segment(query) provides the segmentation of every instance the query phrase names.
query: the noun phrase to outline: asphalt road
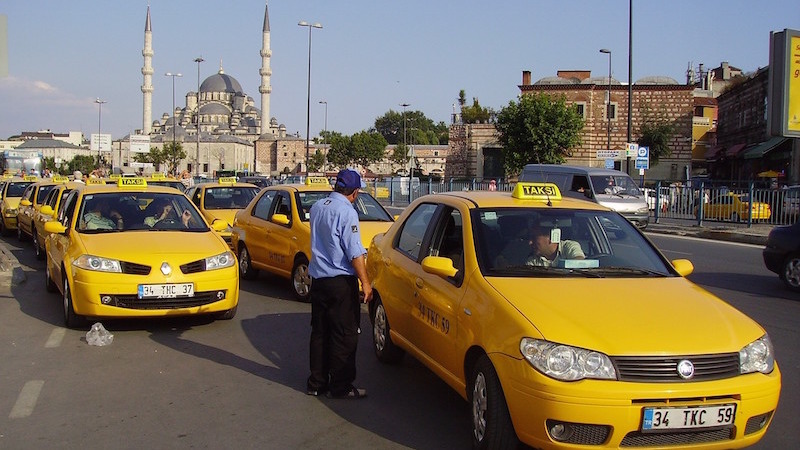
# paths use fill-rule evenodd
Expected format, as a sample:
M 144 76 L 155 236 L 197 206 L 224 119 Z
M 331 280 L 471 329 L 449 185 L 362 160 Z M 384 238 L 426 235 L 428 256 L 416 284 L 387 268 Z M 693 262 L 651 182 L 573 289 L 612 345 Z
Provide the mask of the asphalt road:
M 22 247 L 13 237 L 4 239 L 27 273 L 27 281 L 0 296 L 0 448 L 163 448 L 167 447 L 242 448 L 469 448 L 470 415 L 467 403 L 420 364 L 408 357 L 398 366 L 383 366 L 373 357 L 368 317 L 362 316 L 363 333 L 360 340 L 357 385 L 369 389 L 368 399 L 355 401 L 315 398 L 305 395 L 310 314 L 310 305 L 293 302 L 287 281 L 262 274 L 257 281 L 243 281 L 238 315 L 231 321 L 213 321 L 203 318 L 173 318 L 165 320 L 103 321 L 115 338 L 109 347 L 91 347 L 85 341 L 86 330 L 67 330 L 62 327 L 60 297 L 44 291 L 43 263 L 35 260 L 29 242 Z M 750 315 L 769 330 L 784 377 L 781 404 L 769 432 L 756 449 L 791 448 L 800 443 L 800 359 L 796 351 L 800 326 L 800 297 L 783 289 L 782 283 L 762 266 L 759 247 L 656 235 L 649 235 L 669 258 L 691 258 L 696 268 L 690 278 Z

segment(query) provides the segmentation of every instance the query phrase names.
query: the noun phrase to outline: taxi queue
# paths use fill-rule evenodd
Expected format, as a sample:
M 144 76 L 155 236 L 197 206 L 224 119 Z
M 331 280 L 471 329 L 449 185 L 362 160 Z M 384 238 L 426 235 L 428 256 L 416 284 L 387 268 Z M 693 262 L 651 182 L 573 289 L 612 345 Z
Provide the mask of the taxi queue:
M 356 206 L 368 246 L 367 268 L 376 295 L 369 306 L 375 358 L 390 365 L 408 354 L 419 360 L 470 403 L 474 448 L 516 448 L 520 442 L 538 448 L 604 448 L 683 445 L 695 448 L 738 448 L 754 444 L 766 433 L 778 404 L 781 377 L 769 337 L 759 324 L 685 278 L 694 268 L 687 259 L 669 260 L 625 218 L 595 203 L 563 197 L 554 184 L 518 183 L 514 192 L 453 192 L 427 195 L 417 199 L 395 220 L 367 193 Z M 64 180 L 6 180 L 2 185 L 2 231 L 30 237 L 45 249 L 47 289 L 61 294 L 67 327 L 83 326 L 87 317 L 153 317 L 177 314 L 212 314 L 230 320 L 237 310 L 239 276 L 250 279 L 261 269 L 289 278 L 296 297 L 306 299 L 311 281 L 306 271 L 310 256 L 308 208 L 331 191 L 328 182 L 272 186 L 258 191 L 229 179 L 197 186 L 187 195 L 170 188 L 149 185 L 145 179 L 122 179 L 109 184 L 85 185 Z M 236 192 L 251 198 L 231 218 L 215 206 L 218 194 L 232 205 Z M 37 209 L 41 218 L 22 219 L 13 208 Z M 10 184 L 28 182 L 14 202 Z M 646 299 L 618 294 L 630 290 L 650 293 Z

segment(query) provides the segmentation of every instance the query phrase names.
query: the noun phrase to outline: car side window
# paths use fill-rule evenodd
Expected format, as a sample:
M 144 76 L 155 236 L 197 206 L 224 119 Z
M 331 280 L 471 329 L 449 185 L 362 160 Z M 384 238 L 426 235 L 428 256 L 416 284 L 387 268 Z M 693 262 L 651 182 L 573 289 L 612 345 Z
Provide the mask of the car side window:
M 189 195 L 192 201 L 198 208 L 201 207 L 201 189 L 195 188 L 194 189 Z
M 463 280 L 464 259 L 463 230 L 462 216 L 458 210 L 450 208 L 446 208 L 443 213 L 434 233 L 431 240 L 432 244 L 429 252 L 429 256 L 438 256 L 448 258 L 452 260 L 454 266 L 459 272 L 449 280 L 455 284 L 460 285 Z
M 419 257 L 424 237 L 437 206 L 434 204 L 425 203 L 418 206 L 406 220 L 395 244 L 395 248 L 415 261 L 419 260 Z
M 78 194 L 76 191 L 72 191 L 65 200 L 63 204 L 63 209 L 59 212 L 58 219 L 61 224 L 68 228 L 70 226 L 77 202 Z
M 258 199 L 252 211 L 253 216 L 264 220 L 268 220 L 270 210 L 270 206 L 271 206 L 275 197 L 276 191 L 265 191 L 263 195 Z
M 291 208 L 291 199 L 288 193 L 281 191 L 275 197 L 273 204 L 273 210 L 272 214 L 282 214 L 286 215 L 289 220 L 287 227 L 291 226 L 292 217 Z
M 34 187 L 35 186 L 31 185 L 27 187 L 23 193 L 22 198 L 22 200 L 27 200 L 32 201 L 32 197 L 34 189 Z

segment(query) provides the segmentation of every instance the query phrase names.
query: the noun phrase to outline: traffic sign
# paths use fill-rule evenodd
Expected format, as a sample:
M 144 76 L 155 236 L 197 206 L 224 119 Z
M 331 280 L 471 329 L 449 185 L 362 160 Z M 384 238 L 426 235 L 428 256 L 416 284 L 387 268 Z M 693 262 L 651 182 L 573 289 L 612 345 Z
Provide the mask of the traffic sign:
M 597 150 L 596 157 L 598 159 L 615 159 L 619 158 L 621 151 L 619 150 Z
M 638 147 L 636 155 L 635 166 L 636 169 L 649 169 L 649 147 L 641 146 L 643 147 Z
M 626 157 L 637 157 L 639 145 L 636 143 L 626 143 Z

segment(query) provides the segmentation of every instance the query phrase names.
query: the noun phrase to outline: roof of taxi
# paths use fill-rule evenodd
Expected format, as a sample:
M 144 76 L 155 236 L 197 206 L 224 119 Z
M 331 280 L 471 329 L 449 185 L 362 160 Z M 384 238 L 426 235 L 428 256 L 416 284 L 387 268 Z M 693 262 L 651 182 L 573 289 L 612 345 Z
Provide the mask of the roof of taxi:
M 218 188 L 241 187 L 251 187 L 255 188 L 260 189 L 259 187 L 253 184 L 249 183 L 235 182 L 237 183 L 227 183 L 209 182 L 196 185 L 199 189 Z
M 73 189 L 81 190 L 85 193 L 106 193 L 129 192 L 151 192 L 175 194 L 177 191 L 181 196 L 183 194 L 171 187 L 158 185 L 134 186 L 127 186 L 121 187 L 116 183 L 108 179 L 106 184 L 85 184 L 77 182 L 72 182 L 74 185 Z
M 504 207 L 547 208 L 549 207 L 558 209 L 609 210 L 609 209 L 594 202 L 580 199 L 563 196 L 559 199 L 551 199 L 551 206 L 548 206 L 548 202 L 546 198 L 535 198 L 531 199 L 523 198 L 513 198 L 512 192 L 498 191 L 453 191 L 436 194 L 431 194 L 431 196 L 446 196 L 462 199 L 471 204 L 470 208 Z
M 317 184 L 307 184 L 296 183 L 292 184 L 283 184 L 270 186 L 265 189 L 274 190 L 289 190 L 301 192 L 313 192 L 324 191 L 326 192 L 333 191 L 332 187 L 328 184 L 329 185 Z

